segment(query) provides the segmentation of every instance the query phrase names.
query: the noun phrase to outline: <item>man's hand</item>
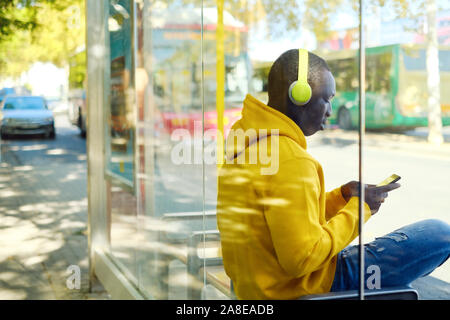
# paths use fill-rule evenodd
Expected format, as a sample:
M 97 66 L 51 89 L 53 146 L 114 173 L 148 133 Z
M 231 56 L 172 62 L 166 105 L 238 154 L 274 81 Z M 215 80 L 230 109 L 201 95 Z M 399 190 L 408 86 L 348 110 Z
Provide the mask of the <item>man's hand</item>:
M 341 187 L 341 193 L 346 202 L 347 202 L 354 196 L 358 196 L 359 194 L 359 182 L 357 181 L 352 181 L 342 186 Z
M 374 185 L 369 184 L 365 185 L 365 201 L 368 205 L 371 210 L 372 215 L 378 212 L 381 205 L 385 200 L 388 196 L 388 192 L 389 192 L 400 187 L 400 183 L 392 183 L 387 185 L 378 187 Z M 354 196 L 359 196 L 359 181 L 351 181 L 341 187 L 341 191 L 342 195 L 347 202 Z

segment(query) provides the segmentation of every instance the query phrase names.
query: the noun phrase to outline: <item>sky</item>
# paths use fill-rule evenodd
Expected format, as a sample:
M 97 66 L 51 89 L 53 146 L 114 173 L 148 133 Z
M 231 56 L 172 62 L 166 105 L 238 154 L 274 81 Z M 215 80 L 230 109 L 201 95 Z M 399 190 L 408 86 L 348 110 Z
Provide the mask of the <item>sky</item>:
M 66 71 L 62 68 L 58 68 L 54 65 L 50 63 L 37 62 L 32 66 L 28 72 L 23 74 L 22 76 L 24 83 L 30 84 L 32 88 L 32 95 L 40 95 L 48 97 L 56 97 L 60 96 L 63 90 L 67 90 L 66 85 L 67 80 L 68 76 Z

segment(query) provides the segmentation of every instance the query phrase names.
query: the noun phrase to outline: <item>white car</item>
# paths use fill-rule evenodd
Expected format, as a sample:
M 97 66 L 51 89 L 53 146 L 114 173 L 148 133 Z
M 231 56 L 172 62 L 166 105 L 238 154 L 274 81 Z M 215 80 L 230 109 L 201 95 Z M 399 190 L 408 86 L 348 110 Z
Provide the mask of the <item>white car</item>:
M 42 97 L 36 96 L 6 96 L 0 105 L 0 114 L 1 124 L 0 126 L 1 138 L 4 139 L 12 135 L 33 135 L 42 134 L 49 138 L 55 138 L 54 116 L 52 111 L 48 109 L 46 102 Z

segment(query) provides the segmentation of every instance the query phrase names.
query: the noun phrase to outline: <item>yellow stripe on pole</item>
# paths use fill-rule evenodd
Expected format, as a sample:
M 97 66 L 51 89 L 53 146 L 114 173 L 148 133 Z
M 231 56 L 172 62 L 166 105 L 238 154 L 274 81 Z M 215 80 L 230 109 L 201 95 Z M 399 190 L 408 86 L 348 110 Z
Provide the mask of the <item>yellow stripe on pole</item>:
M 217 13 L 216 44 L 216 58 L 217 62 L 216 67 L 216 80 L 217 84 L 216 95 L 217 128 L 217 163 L 219 168 L 223 164 L 224 160 L 224 125 L 223 121 L 224 117 L 225 99 L 225 66 L 224 43 L 224 36 L 223 13 L 224 0 L 217 0 Z

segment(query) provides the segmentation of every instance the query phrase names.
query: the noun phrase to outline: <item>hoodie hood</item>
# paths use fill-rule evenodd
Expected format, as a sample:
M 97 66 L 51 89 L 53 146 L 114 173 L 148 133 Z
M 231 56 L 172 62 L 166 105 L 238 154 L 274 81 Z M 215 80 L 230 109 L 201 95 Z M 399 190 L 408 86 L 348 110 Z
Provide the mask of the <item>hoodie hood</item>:
M 228 159 L 234 158 L 241 153 L 252 144 L 256 142 L 260 139 L 275 134 L 288 137 L 292 139 L 304 149 L 306 150 L 307 146 L 306 140 L 302 131 L 295 122 L 285 115 L 261 102 L 248 93 L 243 103 L 242 117 L 232 127 L 230 132 L 235 136 L 252 129 L 256 131 L 256 139 L 238 139 L 238 144 L 232 139 L 227 139 L 226 150 L 226 154 Z M 231 138 L 229 133 L 228 138 Z

